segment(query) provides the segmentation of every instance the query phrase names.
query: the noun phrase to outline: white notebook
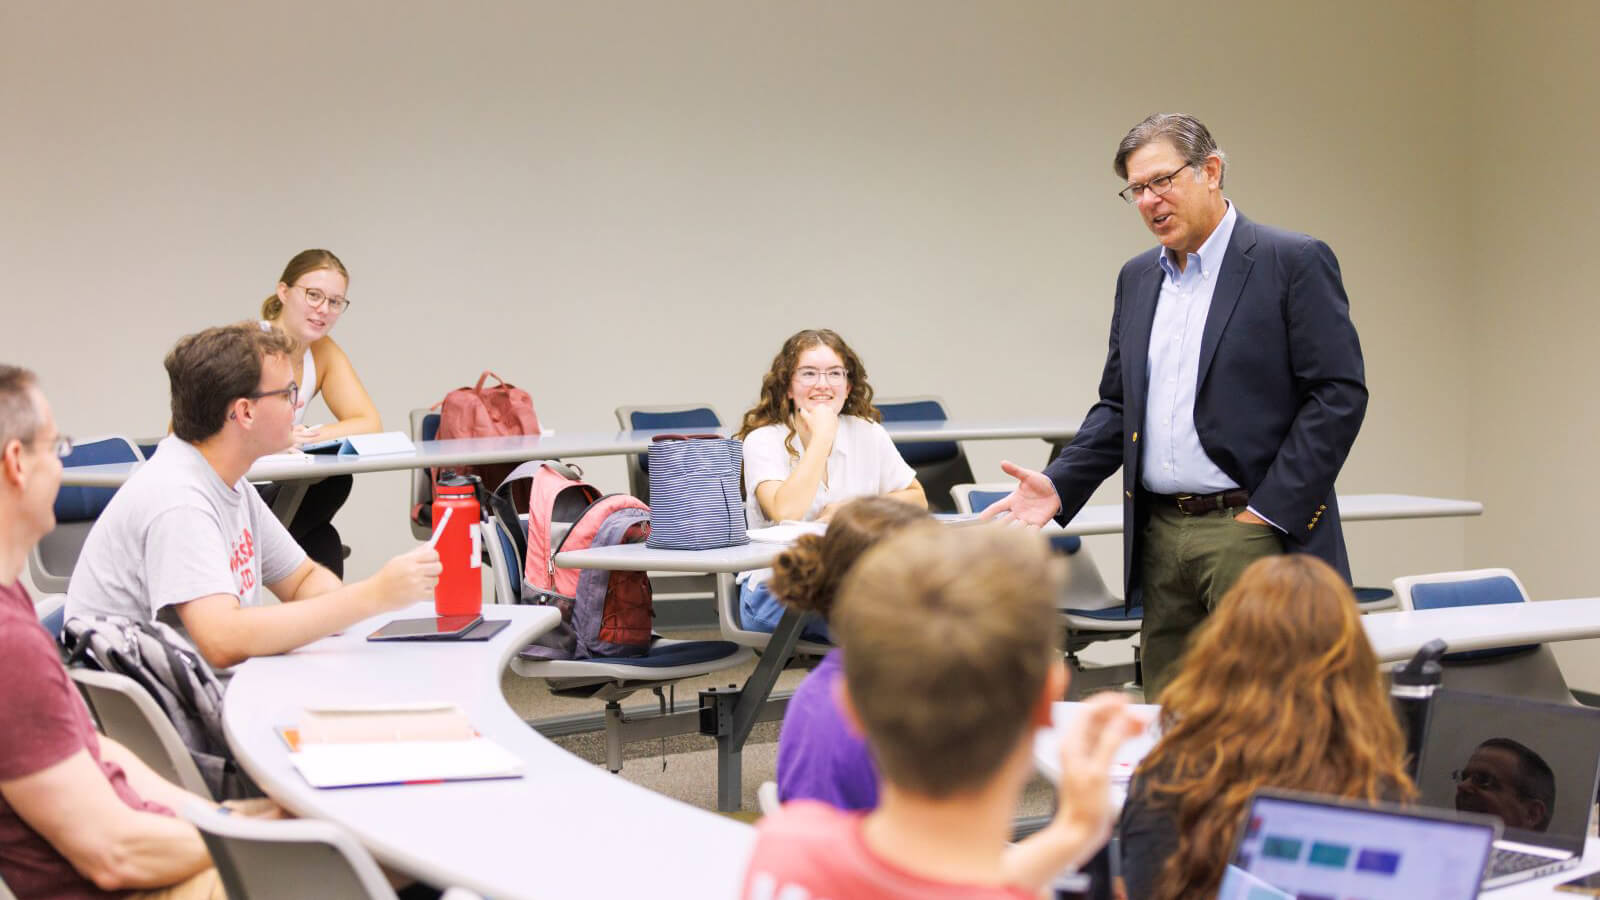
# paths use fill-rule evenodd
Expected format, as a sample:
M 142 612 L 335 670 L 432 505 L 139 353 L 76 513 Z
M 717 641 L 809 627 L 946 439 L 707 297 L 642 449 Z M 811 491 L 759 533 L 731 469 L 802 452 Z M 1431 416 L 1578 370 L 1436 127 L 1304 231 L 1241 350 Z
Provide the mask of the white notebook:
M 309 744 L 288 756 L 291 762 L 312 787 L 328 788 L 520 777 L 524 769 L 522 760 L 487 738 L 476 737 L 466 740 L 436 741 L 405 741 L 378 743 Z

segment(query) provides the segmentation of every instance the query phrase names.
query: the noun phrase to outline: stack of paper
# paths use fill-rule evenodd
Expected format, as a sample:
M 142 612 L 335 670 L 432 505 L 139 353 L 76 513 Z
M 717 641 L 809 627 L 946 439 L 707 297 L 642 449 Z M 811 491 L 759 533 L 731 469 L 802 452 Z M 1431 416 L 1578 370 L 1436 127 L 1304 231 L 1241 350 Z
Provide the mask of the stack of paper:
M 449 703 L 419 703 L 360 707 L 320 708 L 306 710 L 298 729 L 282 729 L 291 750 L 289 761 L 312 786 L 323 788 L 521 777 L 523 761 L 492 741 L 477 734 L 461 710 Z
M 805 534 L 823 535 L 826 531 L 827 526 L 825 522 L 807 522 L 787 520 L 774 525 L 746 530 L 751 540 L 760 542 L 790 544 Z

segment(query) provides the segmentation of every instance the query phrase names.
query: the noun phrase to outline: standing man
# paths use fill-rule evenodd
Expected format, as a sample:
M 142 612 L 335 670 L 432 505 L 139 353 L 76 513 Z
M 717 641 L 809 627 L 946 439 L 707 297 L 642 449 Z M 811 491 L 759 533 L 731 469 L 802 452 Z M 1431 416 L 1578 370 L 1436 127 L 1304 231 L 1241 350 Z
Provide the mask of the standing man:
M 1135 126 L 1118 145 L 1113 168 L 1127 183 L 1120 196 L 1137 209 L 1160 246 L 1128 260 L 1119 274 L 1100 395 L 1074 439 L 1041 474 L 1004 462 L 1003 469 L 1020 482 L 1014 492 L 984 511 L 987 518 L 1003 511 L 1028 524 L 1070 520 L 1117 467 L 1123 468 L 1126 604 L 1143 607 L 1142 664 L 1146 696 L 1153 701 L 1173 675 L 1187 637 L 1252 560 L 1280 552 L 1310 552 L 1350 579 L 1333 485 L 1361 427 L 1367 400 L 1362 356 L 1335 254 L 1320 240 L 1248 221 L 1222 194 L 1226 160 L 1205 125 L 1188 114 L 1155 114 Z

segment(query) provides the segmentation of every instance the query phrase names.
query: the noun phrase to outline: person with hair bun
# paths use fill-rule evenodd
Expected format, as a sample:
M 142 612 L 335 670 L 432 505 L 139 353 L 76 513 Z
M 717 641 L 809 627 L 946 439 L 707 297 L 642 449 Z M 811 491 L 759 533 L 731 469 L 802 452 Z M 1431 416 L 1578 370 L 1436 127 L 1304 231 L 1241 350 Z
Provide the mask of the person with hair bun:
M 781 802 L 811 798 L 844 810 L 871 809 L 877 807 L 879 779 L 863 738 L 848 727 L 837 703 L 843 665 L 842 651 L 834 648 L 798 686 L 788 705 L 780 735 L 776 775 Z M 885 497 L 867 497 L 845 503 L 833 517 L 825 536 L 805 535 L 777 559 L 769 588 L 787 605 L 828 618 L 840 585 L 856 560 L 879 541 L 905 527 L 929 519 L 925 510 Z
M 746 412 L 735 438 L 742 440 L 748 524 L 752 529 L 783 521 L 829 521 L 842 504 L 857 497 L 883 495 L 924 510 L 928 504 L 915 472 L 900 455 L 881 423 L 881 414 L 872 404 L 873 391 L 859 356 L 831 329 L 805 329 L 787 338 L 763 379 L 757 404 Z M 781 618 L 782 608 L 767 587 L 770 570 L 741 573 L 740 619 L 746 628 L 772 632 Z M 825 629 L 808 632 L 806 636 L 826 641 Z
M 262 301 L 261 312 L 263 327 L 274 327 L 289 337 L 294 346 L 291 358 L 294 378 L 301 391 L 294 415 L 294 442 L 296 446 L 383 430 L 380 416 L 351 362 L 329 332 L 351 305 L 347 293 L 349 274 L 341 259 L 326 249 L 307 249 L 295 255 L 285 267 L 274 293 Z M 343 552 L 340 538 L 331 521 L 352 490 L 353 479 L 347 475 L 327 478 L 309 486 L 289 526 L 290 533 L 314 560 L 343 577 Z M 307 404 L 320 393 L 336 421 L 325 425 L 306 425 L 304 419 Z M 270 506 L 276 495 L 279 485 L 267 485 L 261 491 Z
M 1258 788 L 1275 787 L 1366 801 L 1408 802 L 1416 793 L 1405 769 L 1405 745 L 1352 592 L 1332 566 L 1306 553 L 1267 557 L 1248 566 L 1193 637 L 1177 675 L 1159 695 L 1162 736 L 1135 773 L 1121 819 L 1122 868 L 1129 900 L 1209 896 L 1217 892 L 1244 808 Z

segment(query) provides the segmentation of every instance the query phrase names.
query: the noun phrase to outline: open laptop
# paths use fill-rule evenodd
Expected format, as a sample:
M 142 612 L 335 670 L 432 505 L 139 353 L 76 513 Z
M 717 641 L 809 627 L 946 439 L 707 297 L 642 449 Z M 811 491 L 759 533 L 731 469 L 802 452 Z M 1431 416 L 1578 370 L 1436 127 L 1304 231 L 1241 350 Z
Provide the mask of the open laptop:
M 1477 895 L 1492 845 L 1499 834 L 1498 822 L 1488 816 L 1353 801 L 1263 788 L 1254 795 L 1238 834 L 1218 896 L 1219 900 L 1265 900 L 1282 897 L 1316 900 L 1357 897 L 1373 900 L 1469 900 Z
M 1440 689 L 1431 698 L 1417 766 L 1418 801 L 1426 806 L 1494 815 L 1502 820 L 1504 839 L 1497 843 L 1483 887 L 1491 889 L 1570 868 L 1580 861 L 1593 812 L 1600 769 L 1600 709 Z

